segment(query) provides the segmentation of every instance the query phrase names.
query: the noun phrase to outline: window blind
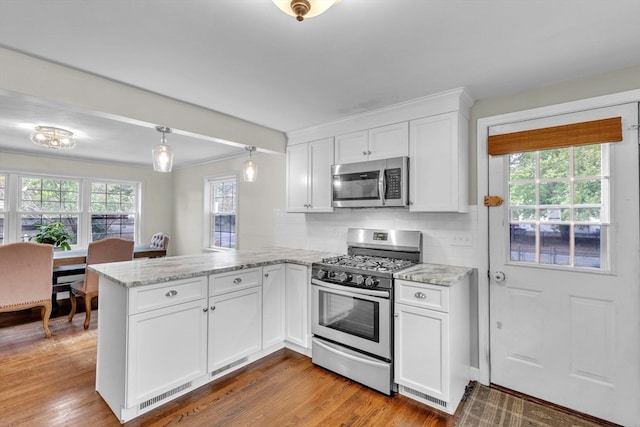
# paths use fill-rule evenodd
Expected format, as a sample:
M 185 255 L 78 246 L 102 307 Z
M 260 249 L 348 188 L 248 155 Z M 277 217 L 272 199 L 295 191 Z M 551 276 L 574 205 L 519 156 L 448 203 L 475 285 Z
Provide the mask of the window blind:
M 557 148 L 590 144 L 616 142 L 622 141 L 622 117 L 617 117 L 564 125 L 496 135 L 488 136 L 488 155 L 497 155 Z

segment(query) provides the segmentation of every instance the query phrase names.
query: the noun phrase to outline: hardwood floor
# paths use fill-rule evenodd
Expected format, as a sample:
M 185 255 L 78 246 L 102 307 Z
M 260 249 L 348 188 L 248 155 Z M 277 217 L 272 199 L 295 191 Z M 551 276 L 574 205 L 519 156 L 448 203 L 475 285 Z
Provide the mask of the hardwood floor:
M 289 350 L 281 350 L 125 424 L 131 426 L 400 426 L 452 427 L 455 418 L 398 395 L 388 397 L 313 365 L 309 358 Z M 92 316 L 89 330 L 83 330 L 84 313 L 80 310 L 72 323 L 67 323 L 68 303 L 62 302 L 57 316 L 50 321 L 52 338 L 45 338 L 37 310 L 0 314 L 0 426 L 119 426 L 119 422 L 95 390 L 97 315 Z

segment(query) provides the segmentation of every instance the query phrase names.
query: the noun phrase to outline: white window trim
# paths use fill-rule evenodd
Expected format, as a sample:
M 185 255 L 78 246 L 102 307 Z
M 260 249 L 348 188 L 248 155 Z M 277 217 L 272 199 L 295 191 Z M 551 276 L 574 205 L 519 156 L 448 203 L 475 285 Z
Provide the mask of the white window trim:
M 239 205 L 238 201 L 239 195 L 239 185 L 240 179 L 238 173 L 222 173 L 220 174 L 210 175 L 203 178 L 203 190 L 204 195 L 203 200 L 203 211 L 202 215 L 203 221 L 201 248 L 202 252 L 215 252 L 234 251 L 238 249 L 239 226 Z M 210 246 L 210 230 L 212 229 L 210 208 L 212 203 L 211 196 L 212 192 L 211 187 L 215 181 L 225 180 L 223 179 L 236 179 L 236 248 L 227 248 Z

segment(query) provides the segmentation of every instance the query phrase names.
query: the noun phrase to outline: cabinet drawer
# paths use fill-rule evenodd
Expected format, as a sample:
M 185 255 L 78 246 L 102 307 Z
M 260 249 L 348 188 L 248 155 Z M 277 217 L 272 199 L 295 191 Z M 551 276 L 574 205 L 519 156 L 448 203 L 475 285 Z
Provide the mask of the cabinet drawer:
M 129 314 L 134 314 L 187 302 L 193 301 L 207 297 L 207 278 L 206 276 L 192 278 L 172 281 L 154 285 L 130 288 Z
M 262 285 L 262 267 L 243 270 L 238 270 L 227 273 L 215 274 L 210 276 L 209 291 L 209 295 L 217 295 L 238 290 L 260 285 Z
M 401 280 L 394 281 L 395 291 L 395 302 L 411 305 L 416 307 L 425 308 L 446 312 L 449 312 L 449 288 L 445 286 L 434 285 L 414 282 Z

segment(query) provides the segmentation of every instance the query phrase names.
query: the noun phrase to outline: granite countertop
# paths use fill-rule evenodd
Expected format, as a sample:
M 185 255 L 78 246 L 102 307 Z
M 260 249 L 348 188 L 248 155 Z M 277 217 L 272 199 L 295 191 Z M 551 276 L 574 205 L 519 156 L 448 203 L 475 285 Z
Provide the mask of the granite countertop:
M 473 269 L 468 267 L 454 266 L 438 264 L 430 264 L 422 263 L 406 269 L 394 274 L 394 278 L 399 279 L 423 283 L 427 283 L 440 285 L 449 286 L 471 274 Z
M 100 275 L 124 287 L 130 287 L 143 286 L 175 280 L 268 265 L 283 263 L 292 263 L 310 266 L 314 262 L 336 254 L 324 252 L 280 247 L 268 247 L 270 248 L 217 252 L 179 256 L 144 259 L 138 259 L 131 261 L 91 265 L 87 267 Z

